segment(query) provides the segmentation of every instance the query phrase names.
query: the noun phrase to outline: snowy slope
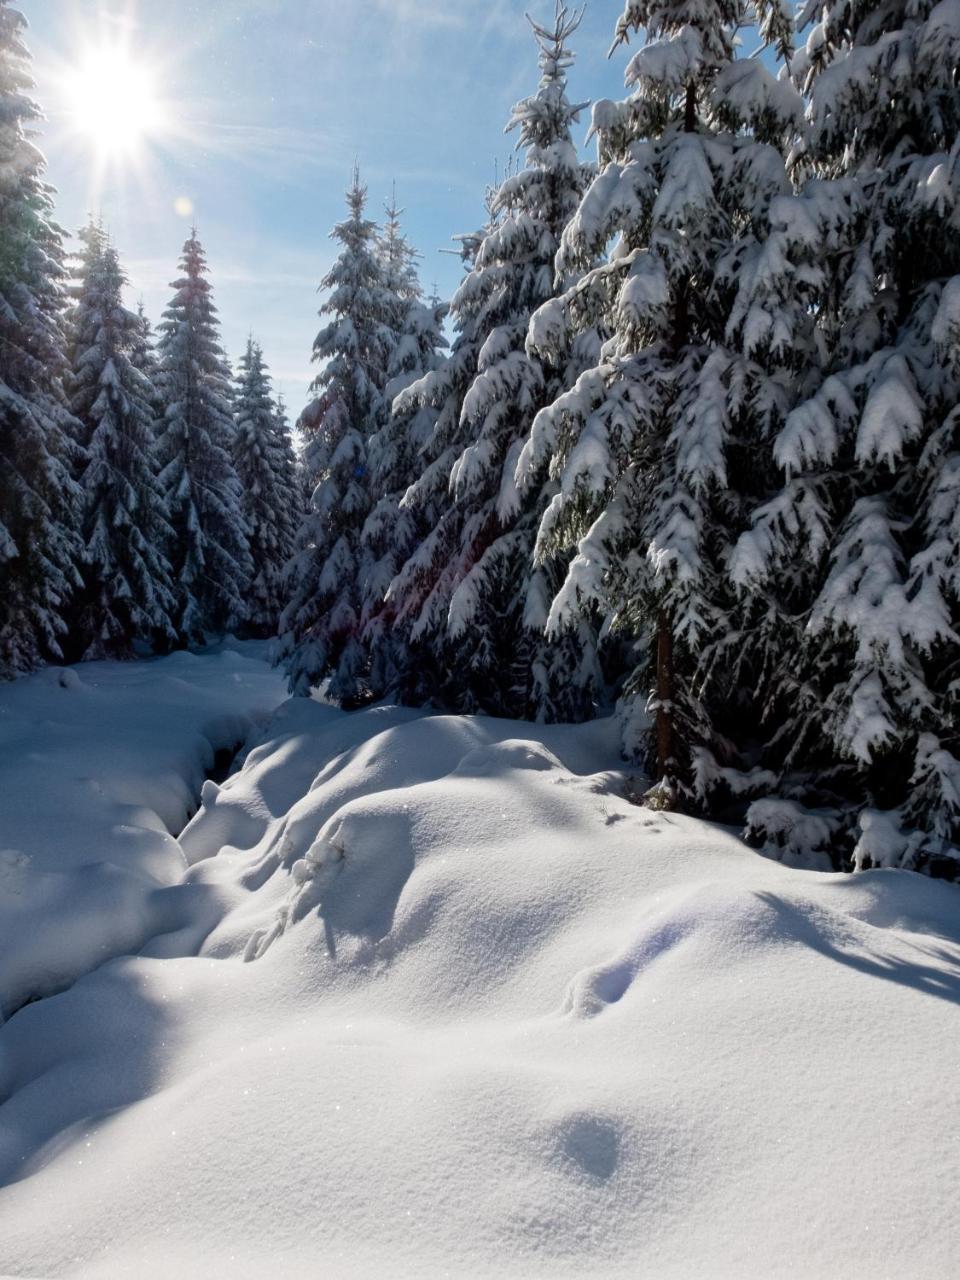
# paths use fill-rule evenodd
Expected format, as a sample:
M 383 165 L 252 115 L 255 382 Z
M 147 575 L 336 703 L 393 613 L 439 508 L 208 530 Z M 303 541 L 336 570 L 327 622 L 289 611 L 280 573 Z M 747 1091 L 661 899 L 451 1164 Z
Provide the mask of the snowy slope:
M 146 663 L 94 662 L 67 669 L 50 668 L 34 676 L 0 686 L 0 1019 L 27 999 L 55 991 L 109 957 L 136 950 L 153 934 L 186 928 L 198 946 L 205 921 L 217 918 L 195 892 L 187 893 L 179 886 L 186 863 L 175 838 L 195 806 L 195 796 L 218 750 L 242 745 L 251 729 L 264 724 L 284 696 L 283 679 L 265 663 L 265 644 L 232 643 L 200 655 L 184 652 Z
M 204 789 L 204 806 L 179 841 L 191 866 L 184 888 L 218 915 L 195 957 L 161 930 L 137 958 L 114 959 L 61 994 L 23 1008 L 0 1031 L 0 1272 L 24 1277 L 363 1276 L 949 1277 L 955 1274 L 960 1234 L 952 1203 L 960 1162 L 955 1072 L 960 966 L 960 889 L 889 870 L 851 878 L 793 870 L 761 858 L 720 827 L 633 807 L 620 797 L 613 727 L 552 728 L 377 708 L 349 716 L 317 703 L 286 703 L 239 775 Z

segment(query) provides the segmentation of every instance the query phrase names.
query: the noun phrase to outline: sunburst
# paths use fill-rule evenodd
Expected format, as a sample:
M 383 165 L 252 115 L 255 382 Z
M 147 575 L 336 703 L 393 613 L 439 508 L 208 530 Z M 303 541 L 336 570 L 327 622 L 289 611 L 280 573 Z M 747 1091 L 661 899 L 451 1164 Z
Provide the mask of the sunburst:
M 62 88 L 62 96 L 68 127 L 75 133 L 88 141 L 101 161 L 115 162 L 133 159 L 152 141 L 160 139 L 170 126 L 169 116 L 157 90 L 156 76 L 151 67 L 138 60 L 124 42 L 116 40 L 83 52 L 76 67 L 65 72 Z

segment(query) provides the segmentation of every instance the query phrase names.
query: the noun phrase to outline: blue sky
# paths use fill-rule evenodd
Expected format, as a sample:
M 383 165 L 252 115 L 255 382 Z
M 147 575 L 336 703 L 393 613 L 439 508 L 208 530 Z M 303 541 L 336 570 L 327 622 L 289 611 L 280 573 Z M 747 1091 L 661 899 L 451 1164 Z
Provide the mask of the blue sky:
M 316 290 L 335 250 L 328 231 L 343 216 L 343 194 L 355 156 L 370 191 L 370 215 L 378 218 L 395 179 L 409 237 L 422 254 L 421 277 L 447 297 L 460 278 L 459 260 L 439 253 L 456 233 L 472 230 L 483 221 L 483 190 L 514 147 L 503 131 L 512 103 L 535 90 L 538 77 L 535 45 L 523 15 L 548 18 L 552 0 L 269 0 L 18 0 L 29 25 L 38 98 L 48 117 L 41 143 L 49 161 L 48 178 L 58 190 L 57 218 L 70 231 L 82 224 L 89 209 L 102 210 L 131 278 L 134 297 L 141 295 L 154 322 L 168 300 L 180 247 L 194 218 L 207 251 L 228 354 L 235 359 L 251 329 L 260 341 L 294 417 L 305 401 L 320 298 Z M 135 157 L 114 162 L 98 179 L 92 140 L 71 130 L 63 83 L 91 49 L 115 39 L 125 31 L 132 57 L 153 72 L 172 130 L 149 141 Z M 621 96 L 625 51 L 605 58 L 620 5 L 614 0 L 596 0 L 575 40 L 571 92 L 578 100 Z M 585 113 L 579 141 L 584 139 L 590 113 Z

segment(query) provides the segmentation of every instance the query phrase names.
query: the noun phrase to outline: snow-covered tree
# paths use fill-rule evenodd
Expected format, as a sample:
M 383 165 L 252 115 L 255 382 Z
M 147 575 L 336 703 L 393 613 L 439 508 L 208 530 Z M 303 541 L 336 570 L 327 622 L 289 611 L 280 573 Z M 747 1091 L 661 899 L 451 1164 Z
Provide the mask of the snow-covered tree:
M 273 434 L 275 445 L 275 465 L 280 491 L 288 497 L 277 514 L 278 529 L 282 544 L 288 548 L 288 560 L 284 570 L 284 584 L 281 588 L 284 604 L 288 597 L 286 578 L 290 558 L 296 549 L 298 535 L 302 525 L 307 505 L 304 489 L 303 467 L 295 448 L 283 393 L 278 393 L 274 401 Z
M 796 81 L 809 96 L 802 166 L 810 179 L 783 219 L 779 248 L 781 274 L 808 281 L 808 313 L 816 317 L 816 382 L 792 409 L 773 443 L 783 485 L 756 512 L 753 528 L 739 542 L 733 569 L 747 592 L 767 594 L 802 635 L 784 663 L 772 670 L 767 692 L 776 733 L 768 751 L 787 801 L 830 806 L 833 852 L 860 865 L 930 866 L 956 855 L 960 837 L 960 739 L 957 650 L 960 621 L 960 158 L 960 7 L 954 2 L 829 3 L 808 4 L 800 19 L 809 39 L 792 64 Z M 781 844 L 782 812 L 766 804 L 750 817 L 753 828 Z
M 315 486 L 291 571 L 291 599 L 281 619 L 282 653 L 293 693 L 305 694 L 327 676 L 330 695 L 348 704 L 368 697 L 367 656 L 361 637 L 361 585 L 365 578 L 367 554 L 360 535 L 373 502 L 367 446 L 386 418 L 384 391 L 395 340 L 395 298 L 387 284 L 376 224 L 365 216 L 367 193 L 356 168 L 347 197 L 349 216 L 331 232 L 342 251 L 320 287 L 330 291 L 320 314 L 331 319 L 314 340 L 314 359 L 325 363 L 313 386 L 315 398 L 301 416 L 300 429 L 306 439 L 305 464 Z
M 791 379 L 783 367 L 789 335 L 778 329 L 773 298 L 763 293 L 763 240 L 772 204 L 789 190 L 783 153 L 800 117 L 799 96 L 755 57 L 738 57 L 739 32 L 756 22 L 763 40 L 789 50 L 790 21 L 776 0 L 751 7 L 739 0 L 629 0 L 617 27 L 615 45 L 642 29 L 647 40 L 627 66 L 628 99 L 594 104 L 593 122 L 602 168 L 563 235 L 557 269 L 587 274 L 533 317 L 528 346 L 548 356 L 585 327 L 599 325 L 609 333 L 598 362 L 536 419 L 517 468 L 521 481 L 545 465 L 559 486 L 539 530 L 538 554 L 579 548 L 548 613 L 548 630 L 555 632 L 595 607 L 607 628 L 638 640 L 638 659 L 625 698 L 624 747 L 645 757 L 657 782 L 650 803 L 702 803 L 721 782 L 740 787 L 736 755 L 722 718 L 739 716 L 736 687 L 743 682 L 735 654 L 710 662 L 709 649 L 739 628 L 726 557 L 764 480 L 756 468 L 756 449 L 781 418 Z
M 390 593 L 399 615 L 416 612 L 412 634 L 440 652 L 449 675 L 444 697 L 453 706 L 505 714 L 582 715 L 589 708 L 595 673 L 589 627 L 581 632 L 588 653 L 554 668 L 561 648 L 541 636 L 544 569 L 535 572 L 532 560 L 538 518 L 549 497 L 539 484 L 520 492 L 514 478 L 518 455 L 537 410 L 562 391 L 584 353 L 583 342 L 547 367 L 524 347 L 530 315 L 555 294 L 554 258 L 563 232 L 592 173 L 578 158 L 570 132 L 584 106 L 569 102 L 565 80 L 572 61 L 567 42 L 581 20 L 558 3 L 552 27 L 532 26 L 540 49 L 541 80 L 537 93 L 516 105 L 507 128 L 517 130 L 527 167 L 507 178 L 492 196 L 493 223 L 477 247 L 471 269 L 451 302 L 460 337 L 450 367 L 424 379 L 400 399 L 400 409 L 418 403 L 441 409 L 434 432 L 445 448 L 431 450 L 449 491 L 434 527 L 400 573 Z M 422 481 L 411 490 L 411 501 L 433 486 Z
M 426 437 L 417 449 L 416 476 L 400 500 L 398 511 L 412 520 L 398 546 L 403 547 L 409 536 L 411 550 L 386 592 L 386 609 L 395 643 L 405 648 L 404 668 L 397 672 L 392 694 L 415 705 L 434 698 L 455 705 L 455 667 L 441 646 L 445 631 L 445 580 L 441 566 L 453 554 L 454 520 L 449 495 L 449 475 L 462 446 L 460 416 L 464 396 L 477 371 L 478 358 L 484 335 L 482 314 L 454 308 L 451 316 L 455 333 L 449 355 L 403 391 L 392 402 L 392 416 L 395 424 L 411 423 L 410 438 Z M 481 231 L 455 237 L 467 273 L 471 275 L 479 247 L 497 220 L 492 210 L 493 192 L 488 192 L 487 206 L 488 220 Z
M 31 669 L 46 657 L 58 657 L 65 628 L 63 610 L 72 591 L 78 584 L 80 491 L 70 473 L 82 463 L 63 389 L 66 361 L 62 323 L 65 273 L 61 231 L 52 220 L 52 193 L 44 181 L 44 160 L 31 138 L 40 112 L 28 93 L 33 86 L 23 36 L 26 21 L 8 0 L 0 0 L 0 584 L 0 677 Z
M 136 316 L 137 323 L 130 349 L 130 359 L 135 369 L 142 373 L 153 386 L 158 380 L 159 368 L 152 326 L 141 300 L 138 304 Z M 159 393 L 154 386 L 155 403 L 160 404 Z
M 417 266 L 419 255 L 402 230 L 402 216 L 405 210 L 398 206 L 396 188 L 394 183 L 391 199 L 384 207 L 385 219 L 379 239 L 379 247 L 384 273 L 384 282 L 388 290 L 393 294 L 400 309 L 408 302 L 422 299 L 422 293 Z
M 271 395 L 270 381 L 260 346 L 250 338 L 240 363 L 235 400 L 236 429 L 233 446 L 234 463 L 242 487 L 243 505 L 254 572 L 247 590 L 247 625 L 256 635 L 274 636 L 285 600 L 284 573 L 287 562 L 293 553 L 294 519 L 298 502 L 289 436 Z
M 166 409 L 158 446 L 161 485 L 174 532 L 170 558 L 178 594 L 175 622 L 180 635 L 188 641 L 200 641 L 206 633 L 221 634 L 244 621 L 246 591 L 252 572 L 240 484 L 231 454 L 234 435 L 229 367 L 220 344 L 217 314 L 212 298 L 204 252 L 194 230 L 184 246 L 181 262 L 182 276 L 170 286 L 176 291 L 160 325 L 158 384 Z
M 160 388 L 160 368 L 153 328 L 142 299 L 138 302 L 136 316 L 137 324 L 133 336 L 129 354 L 130 361 L 134 368 L 145 377 L 152 391 L 151 405 L 155 420 L 155 436 L 161 431 L 166 408 Z M 164 548 L 169 557 L 170 548 L 168 543 Z M 155 444 L 155 457 L 159 457 Z
M 83 587 L 75 601 L 72 646 L 77 655 L 88 659 L 132 656 L 136 642 L 167 644 L 177 639 L 171 617 L 176 603 L 164 549 L 172 536 L 158 482 L 155 449 L 155 388 L 133 364 L 133 353 L 144 340 L 141 320 L 123 306 L 122 291 L 125 281 L 116 252 L 98 228 L 90 226 L 84 234 L 83 272 L 71 321 L 70 407 L 79 423 L 87 457 L 80 479 L 82 493 Z
M 384 399 L 391 406 L 383 426 L 369 441 L 368 460 L 370 478 L 376 499 L 361 533 L 366 566 L 361 595 L 361 628 L 369 656 L 369 682 L 372 693 L 409 699 L 423 694 L 421 655 L 412 653 L 406 628 L 395 624 L 394 610 L 387 597 L 391 582 L 411 551 L 429 531 L 421 509 L 403 503 L 404 496 L 421 474 L 424 453 L 436 424 L 437 410 L 431 405 L 400 397 L 407 388 L 442 364 L 442 351 L 446 344 L 442 331 L 446 308 L 436 299 L 424 301 L 416 267 L 417 255 L 402 232 L 395 192 L 386 210 L 386 221 L 381 243 L 386 285 L 393 298 L 395 338 L 388 363 Z

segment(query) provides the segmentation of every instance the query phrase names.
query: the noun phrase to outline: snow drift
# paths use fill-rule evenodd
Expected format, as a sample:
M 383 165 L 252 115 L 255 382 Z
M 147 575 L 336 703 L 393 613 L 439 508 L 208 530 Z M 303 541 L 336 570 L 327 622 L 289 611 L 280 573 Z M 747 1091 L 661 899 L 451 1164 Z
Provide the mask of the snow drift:
M 624 799 L 612 725 L 554 728 L 378 707 L 348 715 L 314 702 L 285 703 L 240 773 L 204 788 L 203 806 L 179 839 L 190 868 L 182 887 L 217 915 L 191 956 L 161 928 L 139 955 L 111 960 L 63 993 L 23 1008 L 0 1031 L 0 1270 L 21 1276 L 367 1276 L 950 1276 L 960 1239 L 952 1203 L 960 1162 L 952 1079 L 960 980 L 960 888 L 884 870 L 850 877 L 793 870 L 751 852 L 730 832 L 692 819 L 635 808 Z
M 108 958 L 136 950 L 153 934 L 184 932 L 183 947 L 193 952 L 218 915 L 207 893 L 180 885 L 186 864 L 176 836 L 196 806 L 196 797 L 218 754 L 240 748 L 253 728 L 262 728 L 283 696 L 283 680 L 262 661 L 266 645 L 233 642 L 202 654 L 183 652 L 146 663 L 95 662 L 72 668 L 50 668 L 33 677 L 0 686 L 0 1021 L 25 1001 L 55 992 Z

